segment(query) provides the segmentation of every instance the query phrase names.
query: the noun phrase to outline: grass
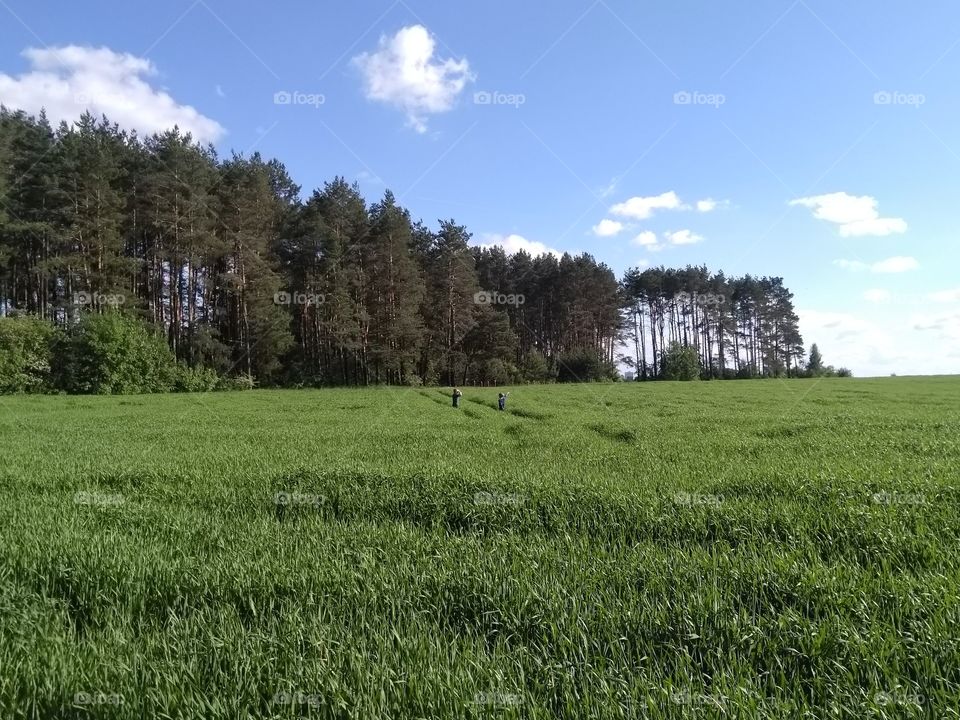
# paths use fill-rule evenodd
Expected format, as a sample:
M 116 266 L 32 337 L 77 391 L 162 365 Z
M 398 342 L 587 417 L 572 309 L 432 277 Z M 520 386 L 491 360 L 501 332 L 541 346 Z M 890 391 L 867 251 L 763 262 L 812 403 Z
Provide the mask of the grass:
M 0 717 L 343 718 L 959 718 L 960 687 L 960 378 L 513 387 L 505 413 L 496 409 L 496 390 L 467 388 L 459 410 L 437 389 L 279 391 L 175 396 L 0 398 Z

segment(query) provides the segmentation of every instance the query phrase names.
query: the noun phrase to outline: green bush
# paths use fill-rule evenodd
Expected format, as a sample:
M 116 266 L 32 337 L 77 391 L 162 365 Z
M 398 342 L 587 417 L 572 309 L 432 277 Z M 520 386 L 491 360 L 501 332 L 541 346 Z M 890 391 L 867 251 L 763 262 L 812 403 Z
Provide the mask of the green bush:
M 619 378 L 619 372 L 616 365 L 600 358 L 595 350 L 587 349 L 569 351 L 560 355 L 557 361 L 557 381 L 562 382 L 578 382 L 611 381 Z
M 214 370 L 202 367 L 191 367 L 181 363 L 177 368 L 173 391 L 178 392 L 208 392 L 217 389 L 220 379 Z
M 42 393 L 51 391 L 51 359 L 52 347 L 57 337 L 57 330 L 49 321 L 33 316 L 22 315 L 9 317 L 0 317 L 0 393 Z
M 673 342 L 663 356 L 663 376 L 665 380 L 691 381 L 699 378 L 701 373 L 701 363 L 697 350 L 692 347 L 685 347 L 677 342 Z
M 523 380 L 531 382 L 547 382 L 555 379 L 555 374 L 551 370 L 550 365 L 546 357 L 538 351 L 533 349 L 525 356 L 522 368 Z
M 217 390 L 251 390 L 255 388 L 257 384 L 255 378 L 251 375 L 245 373 L 237 376 L 221 378 L 217 386 Z
M 175 387 L 179 372 L 175 358 L 163 338 L 140 320 L 117 312 L 110 312 L 103 314 L 85 314 L 56 347 L 54 362 L 58 386 L 70 393 L 118 394 L 168 392 Z

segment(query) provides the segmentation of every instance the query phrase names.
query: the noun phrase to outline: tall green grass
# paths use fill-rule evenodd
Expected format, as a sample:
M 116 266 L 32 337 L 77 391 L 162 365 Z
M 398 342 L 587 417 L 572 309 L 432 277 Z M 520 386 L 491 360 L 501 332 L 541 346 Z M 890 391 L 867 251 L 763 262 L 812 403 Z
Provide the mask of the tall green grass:
M 951 718 L 960 713 L 960 379 L 906 379 L 513 387 L 505 413 L 496 410 L 496 390 L 467 388 L 459 410 L 436 389 L 288 391 L 173 396 L 0 398 L 0 717 L 440 718 Z

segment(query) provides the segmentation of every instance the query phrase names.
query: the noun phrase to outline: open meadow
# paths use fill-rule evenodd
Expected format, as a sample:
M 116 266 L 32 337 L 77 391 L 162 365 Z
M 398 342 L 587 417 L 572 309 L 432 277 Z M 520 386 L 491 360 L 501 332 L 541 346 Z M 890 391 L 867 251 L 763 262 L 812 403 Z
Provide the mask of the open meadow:
M 960 718 L 960 377 L 528 386 L 512 388 L 506 412 L 496 410 L 496 388 L 466 388 L 460 409 L 452 409 L 448 390 L 430 388 L 263 391 L 120 397 L 0 397 L 0 718 L 289 718 Z

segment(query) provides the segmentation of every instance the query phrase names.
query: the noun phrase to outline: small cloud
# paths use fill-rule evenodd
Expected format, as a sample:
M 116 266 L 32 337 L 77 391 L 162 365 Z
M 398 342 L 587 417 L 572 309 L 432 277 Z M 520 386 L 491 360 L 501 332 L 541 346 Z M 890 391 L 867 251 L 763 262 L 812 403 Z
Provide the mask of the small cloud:
M 635 266 L 637 269 L 641 269 L 646 268 L 650 266 L 650 259 L 642 258 L 636 262 Z
M 942 303 L 951 303 L 960 302 L 960 288 L 935 292 L 928 295 L 929 299 L 935 302 Z
M 674 191 L 669 191 L 657 196 L 644 197 L 638 196 L 633 197 L 621 203 L 616 204 L 610 208 L 610 212 L 618 216 L 641 220 L 650 218 L 656 210 L 686 209 Z
M 868 289 L 863 294 L 864 299 L 873 303 L 883 303 L 887 302 L 891 299 L 891 295 L 890 291 L 883 289 Z
M 814 217 L 838 225 L 840 237 L 884 236 L 896 233 L 904 233 L 907 229 L 907 223 L 901 218 L 881 218 L 877 209 L 878 201 L 870 196 L 852 196 L 844 191 L 821 195 L 795 199 L 789 202 L 790 206 L 802 206 L 812 209 Z
M 360 69 L 364 80 L 366 98 L 399 108 L 406 114 L 408 124 L 421 134 L 427 131 L 426 117 L 430 115 L 446 112 L 452 109 L 458 96 L 473 78 L 467 60 L 442 59 L 434 57 L 436 41 L 429 31 L 421 24 L 401 28 L 393 37 L 381 36 L 376 53 L 364 53 L 353 58 L 352 63 Z
M 920 266 L 917 260 L 912 257 L 896 256 L 876 263 L 871 266 L 871 271 L 875 273 L 900 273 L 918 269 Z
M 366 170 L 361 170 L 356 176 L 357 180 L 370 184 L 381 185 L 385 184 L 383 180 L 378 176 Z
M 869 269 L 869 265 L 859 261 L 852 261 L 844 259 L 838 259 L 833 261 L 833 264 L 844 269 L 855 271 L 861 271 Z
M 609 219 L 603 219 L 597 225 L 592 228 L 592 232 L 599 237 L 610 237 L 618 235 L 624 228 L 624 224 L 620 222 Z
M 704 199 L 696 202 L 696 209 L 698 212 L 705 213 L 711 212 L 720 207 L 724 207 L 729 204 L 729 201 L 720 201 L 709 198 Z
M 221 85 L 217 84 L 215 87 L 215 91 L 218 97 L 222 98 L 226 98 L 226 94 L 224 90 L 222 89 Z
M 632 241 L 633 244 L 641 246 L 651 246 L 657 244 L 657 238 L 656 233 L 649 231 L 643 231 L 636 236 Z
M 704 240 L 703 236 L 697 234 L 687 229 L 674 232 L 669 232 L 665 234 L 666 240 L 672 245 L 687 245 L 699 243 Z
M 483 236 L 486 242 L 477 244 L 478 247 L 487 249 L 497 246 L 503 248 L 507 255 L 513 255 L 520 251 L 524 251 L 534 257 L 546 254 L 554 255 L 558 259 L 563 256 L 563 252 L 547 246 L 543 243 L 529 240 L 521 235 L 515 234 L 504 235 L 496 234 L 487 234 Z
M 833 264 L 844 269 L 858 272 L 869 270 L 870 272 L 883 274 L 900 273 L 918 269 L 921 265 L 914 257 L 896 256 L 870 264 L 859 261 L 854 261 L 843 259 L 833 260 Z

